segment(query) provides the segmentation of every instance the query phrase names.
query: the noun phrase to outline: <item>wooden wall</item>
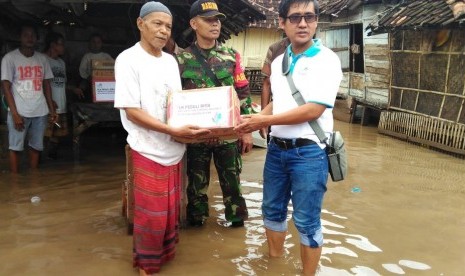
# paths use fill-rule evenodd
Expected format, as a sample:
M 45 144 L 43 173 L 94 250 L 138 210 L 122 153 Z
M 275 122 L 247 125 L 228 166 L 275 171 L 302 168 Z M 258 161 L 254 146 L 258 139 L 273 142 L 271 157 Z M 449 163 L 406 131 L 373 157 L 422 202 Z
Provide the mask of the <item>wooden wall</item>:
M 363 48 L 364 68 L 363 73 L 345 71 L 338 95 L 343 98 L 353 97 L 358 101 L 370 106 L 381 108 L 387 107 L 388 102 L 390 71 L 389 48 L 389 38 L 388 34 L 382 34 L 368 37 L 364 31 L 363 38 Z M 350 62 L 348 55 L 350 50 L 348 29 L 351 24 L 362 24 L 363 31 L 378 13 L 386 8 L 382 5 L 364 5 L 355 10 L 341 12 L 337 18 L 331 18 L 323 16 L 320 18 L 316 37 L 321 39 L 324 45 L 334 45 L 333 50 L 339 55 L 342 64 L 347 64 Z M 225 44 L 234 48 L 242 54 L 244 66 L 254 68 L 261 67 L 269 45 L 281 39 L 282 35 L 281 31 L 274 29 L 250 28 L 245 31 L 225 42 Z
M 384 34 L 369 36 L 364 31 L 362 46 L 361 44 L 364 63 L 363 72 L 356 72 L 348 70 L 344 70 L 344 78 L 341 84 L 339 92 L 339 97 L 352 97 L 363 104 L 380 108 L 386 108 L 388 103 L 390 71 L 389 48 L 389 38 L 388 34 Z M 355 10 L 341 12 L 337 18 L 322 17 L 319 22 L 320 30 L 317 36 L 320 37 L 325 45 L 335 45 L 335 50 L 340 56 L 341 61 L 343 65 L 352 61 L 347 59 L 351 50 L 350 47 L 350 26 L 354 24 L 361 24 L 364 30 L 377 14 L 377 13 L 386 8 L 382 5 L 364 5 Z M 334 44 L 336 41 L 338 45 Z
M 365 31 L 364 36 L 365 73 L 365 94 L 358 96 L 363 99 L 366 103 L 383 108 L 387 107 L 389 92 L 389 84 L 391 68 L 391 62 L 389 58 L 389 34 L 380 34 L 371 36 L 367 36 Z M 368 25 L 379 12 L 386 8 L 382 5 L 365 5 L 363 12 L 363 26 L 364 31 Z
M 281 40 L 283 36 L 283 32 L 276 29 L 254 28 L 250 28 L 243 32 L 242 32 L 237 36 L 232 36 L 232 38 L 226 41 L 224 44 L 235 49 L 241 53 L 243 64 L 245 67 L 254 68 L 261 68 L 267 52 L 269 46 L 275 42 Z

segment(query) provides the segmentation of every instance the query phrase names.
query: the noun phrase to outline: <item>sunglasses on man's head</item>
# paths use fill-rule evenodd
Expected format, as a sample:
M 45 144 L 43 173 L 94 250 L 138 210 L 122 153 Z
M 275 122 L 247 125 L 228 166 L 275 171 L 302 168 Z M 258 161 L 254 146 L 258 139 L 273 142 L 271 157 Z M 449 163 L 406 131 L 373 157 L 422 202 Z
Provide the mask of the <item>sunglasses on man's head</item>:
M 312 13 L 310 13 L 303 15 L 297 14 L 293 14 L 286 17 L 286 19 L 289 19 L 289 22 L 293 24 L 298 24 L 301 22 L 302 18 L 304 19 L 306 23 L 311 23 L 317 20 L 318 16 L 317 15 Z

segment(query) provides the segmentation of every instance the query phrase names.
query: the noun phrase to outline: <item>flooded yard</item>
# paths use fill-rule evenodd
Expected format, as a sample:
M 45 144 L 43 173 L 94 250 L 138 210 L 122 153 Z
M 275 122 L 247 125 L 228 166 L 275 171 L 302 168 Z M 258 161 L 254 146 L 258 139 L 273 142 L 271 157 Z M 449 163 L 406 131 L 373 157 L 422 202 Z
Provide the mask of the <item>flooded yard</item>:
M 376 128 L 336 122 L 336 126 L 344 135 L 349 153 L 350 171 L 346 181 L 335 183 L 329 182 L 322 215 L 325 239 L 319 275 L 464 275 L 465 268 L 465 160 L 378 134 Z M 111 133 L 94 130 L 84 135 L 80 161 L 74 161 L 70 146 L 57 161 L 43 160 L 40 172 L 29 173 L 25 163 L 21 168 L 22 173 L 14 177 L 8 173 L 8 156 L 3 150 L 0 161 L 0 275 L 138 275 L 132 267 L 132 236 L 127 235 L 127 226 L 121 214 L 121 186 L 125 176 L 124 135 L 121 131 Z M 269 259 L 261 214 L 262 172 L 266 149 L 254 148 L 253 152 L 245 156 L 242 176 L 243 190 L 249 209 L 250 217 L 243 228 L 226 228 L 221 193 L 215 171 L 210 188 L 211 216 L 204 227 L 182 229 L 179 242 L 175 260 L 162 267 L 160 275 L 298 275 L 301 268 L 298 238 L 295 228 L 291 226 L 286 242 L 286 255 L 280 259 Z M 32 196 L 40 196 L 40 202 L 31 203 Z M 4 145 L 4 130 L 1 137 Z

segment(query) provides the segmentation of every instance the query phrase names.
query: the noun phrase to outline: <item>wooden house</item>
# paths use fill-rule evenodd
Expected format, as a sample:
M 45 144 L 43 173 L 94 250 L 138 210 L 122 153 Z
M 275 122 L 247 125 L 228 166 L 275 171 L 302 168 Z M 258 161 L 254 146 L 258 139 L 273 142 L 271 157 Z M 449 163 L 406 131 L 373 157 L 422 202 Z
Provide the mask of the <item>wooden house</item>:
M 378 128 L 379 132 L 458 154 L 465 155 L 465 22 L 465 0 L 417 0 L 415 1 L 405 1 L 393 6 L 371 23 L 368 27 L 370 34 L 389 34 L 389 45 L 388 54 L 391 61 L 391 77 L 389 81 L 389 98 L 387 110 L 382 112 Z
M 365 29 L 368 25 L 377 15 L 385 10 L 386 6 L 385 1 L 377 0 L 320 0 L 320 17 L 316 37 L 322 39 L 323 43 L 337 53 L 341 60 L 344 73 L 344 78 L 338 94 L 339 99 L 334 110 L 335 118 L 346 121 L 352 121 L 356 103 L 365 110 L 373 109 L 378 110 L 386 108 L 388 100 L 390 65 L 388 54 L 388 34 L 383 34 L 367 37 Z M 249 24 L 249 28 L 225 43 L 235 48 L 243 54 L 246 67 L 259 69 L 262 65 L 269 45 L 283 37 L 283 33 L 278 27 L 278 7 L 280 0 L 248 0 L 252 5 L 266 15 L 267 19 Z
M 366 0 L 320 0 L 320 9 L 319 30 L 317 35 L 327 47 L 331 48 L 340 58 L 344 76 L 333 113 L 335 118 L 348 122 L 355 122 L 356 117 L 360 117 L 362 125 L 367 125 L 372 121 L 376 125 L 381 110 L 387 108 L 389 90 L 390 68 L 390 62 L 388 54 L 388 34 L 382 34 L 368 37 L 365 29 L 376 17 L 386 9 L 388 1 Z
M 283 37 L 283 31 L 279 30 L 278 17 L 278 7 L 280 0 L 247 0 L 251 5 L 265 15 L 267 19 L 251 22 L 246 29 L 237 36 L 233 37 L 226 42 L 227 45 L 239 51 L 243 57 L 243 64 L 250 70 L 260 69 L 261 68 L 266 55 L 267 50 L 269 46 Z

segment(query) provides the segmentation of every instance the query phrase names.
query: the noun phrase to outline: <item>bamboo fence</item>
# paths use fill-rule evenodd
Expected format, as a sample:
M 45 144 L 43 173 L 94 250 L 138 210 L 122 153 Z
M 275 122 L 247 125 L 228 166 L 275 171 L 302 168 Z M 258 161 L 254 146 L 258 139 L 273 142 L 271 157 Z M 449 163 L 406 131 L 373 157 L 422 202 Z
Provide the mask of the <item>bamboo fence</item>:
M 438 118 L 402 112 L 388 111 L 383 111 L 381 114 L 378 129 L 380 133 L 396 137 L 404 140 L 426 145 L 449 152 L 465 156 L 465 125 L 453 122 L 442 120 Z

